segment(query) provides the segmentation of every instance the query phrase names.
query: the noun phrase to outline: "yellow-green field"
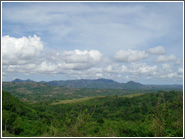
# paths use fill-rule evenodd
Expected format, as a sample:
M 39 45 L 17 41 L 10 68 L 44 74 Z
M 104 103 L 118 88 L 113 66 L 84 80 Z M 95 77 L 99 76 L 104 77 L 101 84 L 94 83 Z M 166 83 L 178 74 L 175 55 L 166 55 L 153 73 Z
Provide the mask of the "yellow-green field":
M 120 96 L 122 97 L 128 97 L 129 98 L 137 96 L 144 95 L 146 93 L 137 93 L 139 94 L 135 94 L 125 95 Z
M 91 99 L 101 97 L 105 97 L 103 96 L 98 96 L 94 97 L 89 97 L 81 98 L 66 100 L 61 100 L 58 102 L 53 103 L 50 105 L 64 104 L 72 103 L 76 103 L 86 101 Z
M 104 97 L 106 96 L 96 96 L 94 97 L 89 97 L 81 98 L 66 100 L 60 100 L 57 102 L 52 103 L 51 105 L 66 104 L 73 103 L 77 103 L 90 100 L 90 99 Z M 128 97 L 129 98 L 142 95 L 146 93 L 140 93 L 138 94 L 134 94 L 119 96 L 122 97 Z

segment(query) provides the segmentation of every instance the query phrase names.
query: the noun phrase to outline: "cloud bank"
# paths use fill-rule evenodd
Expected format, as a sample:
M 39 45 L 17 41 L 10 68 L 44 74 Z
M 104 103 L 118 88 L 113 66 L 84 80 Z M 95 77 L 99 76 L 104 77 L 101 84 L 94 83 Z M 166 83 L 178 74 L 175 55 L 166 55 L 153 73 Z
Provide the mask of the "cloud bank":
M 2 51 L 3 75 L 10 75 L 16 73 L 22 73 L 27 75 L 38 74 L 52 74 L 50 75 L 64 74 L 71 77 L 80 78 L 89 78 L 98 77 L 113 78 L 132 79 L 136 79 L 140 77 L 145 77 L 146 79 L 157 78 L 174 78 L 178 79 L 183 77 L 183 70 L 180 66 L 176 71 L 173 67 L 174 61 L 175 63 L 179 60 L 175 55 L 165 56 L 166 50 L 162 47 L 156 47 L 146 50 L 130 50 L 132 49 L 124 50 L 120 50 L 112 57 L 107 57 L 102 53 L 98 50 L 80 50 L 76 49 L 71 51 L 58 51 L 49 49 L 45 49 L 44 45 L 40 37 L 35 35 L 32 37 L 30 36 L 26 37 L 16 38 L 8 36 L 3 36 L 2 43 Z M 157 65 L 151 64 L 152 61 L 159 63 Z M 153 60 L 149 57 L 154 56 Z M 146 62 L 142 62 L 143 59 Z M 160 63 L 163 65 L 159 65 Z

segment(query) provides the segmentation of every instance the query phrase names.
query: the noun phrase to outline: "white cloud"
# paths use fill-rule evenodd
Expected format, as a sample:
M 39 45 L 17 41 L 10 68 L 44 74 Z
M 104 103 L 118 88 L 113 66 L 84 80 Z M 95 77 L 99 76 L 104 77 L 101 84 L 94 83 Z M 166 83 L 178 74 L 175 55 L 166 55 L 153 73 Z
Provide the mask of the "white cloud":
M 146 64 L 147 63 L 132 63 L 128 71 L 131 75 L 132 74 L 139 75 L 139 74 L 146 75 L 157 75 L 157 73 L 158 67 L 155 65 L 151 66 Z
M 162 64 L 162 69 L 167 70 L 171 69 L 171 65 L 167 64 Z
M 182 68 L 178 68 L 178 70 L 172 67 L 171 65 L 167 64 L 162 64 L 162 69 L 158 71 L 158 76 L 157 77 L 161 78 L 172 79 L 177 80 L 175 79 L 180 79 L 181 78 L 182 79 L 183 78 L 182 74 L 183 76 L 183 69 Z
M 177 58 L 174 63 L 175 66 L 181 65 L 182 62 L 181 61 L 179 58 Z
M 169 73 L 158 76 L 161 78 L 167 78 L 172 79 L 183 78 L 183 76 L 178 74 L 177 72 L 171 72 L 173 73 Z
M 114 58 L 116 61 L 123 62 L 134 62 L 142 60 L 147 58 L 148 56 L 149 58 L 149 53 L 148 55 L 145 51 L 133 50 L 130 49 L 126 51 L 125 50 L 121 50 L 117 52 L 114 56 Z
M 52 73 L 56 73 L 57 69 L 57 65 L 55 64 L 44 61 L 40 64 L 39 64 L 36 70 L 36 72 L 41 72 L 39 73 L 43 72 L 47 73 L 48 72 Z
M 173 72 L 173 68 L 172 65 L 168 64 L 162 64 L 162 68 L 160 72 L 162 73 L 160 74 L 165 74 Z
M 70 63 L 82 63 L 86 62 L 84 63 L 93 62 L 98 62 L 101 58 L 102 54 L 97 50 L 92 50 L 88 51 L 86 50 L 82 51 L 75 49 L 77 50 L 71 51 L 64 51 L 62 54 L 62 56 L 65 62 Z
M 103 77 L 102 73 L 97 73 L 96 76 L 100 78 L 101 77 Z
M 181 68 L 178 69 L 178 74 L 183 75 L 183 69 Z
M 161 55 L 162 56 L 158 56 L 155 60 L 155 62 L 161 63 L 168 62 L 173 62 L 175 66 L 176 65 L 180 65 L 181 64 L 181 60 L 174 55 L 167 56 Z
M 2 59 L 3 57 L 2 63 L 5 64 L 24 64 L 31 60 L 32 59 L 38 56 L 43 51 L 44 47 L 42 42 L 40 38 L 35 35 L 33 37 L 29 36 L 29 37 L 16 38 L 8 36 L 3 36 L 2 39 Z
M 121 69 L 121 65 L 115 63 L 111 63 L 111 65 L 108 65 L 104 70 L 105 72 L 110 73 L 121 73 L 122 67 Z M 123 64 L 123 66 L 124 66 L 124 65 Z M 125 67 L 126 69 L 126 66 Z
M 175 55 L 166 56 L 162 55 L 163 56 L 159 56 L 156 58 L 156 62 L 172 62 L 177 60 L 175 59 L 177 59 Z
M 160 46 L 156 46 L 158 47 L 151 48 L 146 51 L 151 54 L 162 55 L 166 53 L 165 49 L 163 48 L 165 47 Z
M 59 64 L 60 68 L 67 69 L 78 70 L 82 70 L 91 68 L 95 66 L 101 61 L 102 55 L 98 50 L 89 50 L 91 51 L 83 50 L 85 51 L 77 50 L 77 49 L 73 51 L 65 51 L 61 53 L 59 57 L 60 57 L 60 61 L 57 61 L 61 64 Z
M 124 65 L 121 66 L 121 71 L 124 72 L 126 72 L 128 70 L 126 66 Z
M 109 74 L 113 76 L 124 75 L 121 77 L 130 77 L 132 76 L 136 78 L 140 76 L 140 77 L 143 76 L 154 76 L 152 77 L 158 76 L 158 71 L 159 69 L 157 65 L 151 65 L 153 66 L 148 65 L 145 63 L 132 63 L 127 66 L 119 64 L 114 64 L 110 65 L 104 70 L 104 74 Z M 124 79 L 128 79 L 130 78 L 126 78 Z
M 101 61 L 102 55 L 98 50 L 92 50 L 88 51 L 86 50 L 82 51 L 75 49 L 77 50 L 71 51 L 62 51 L 64 52 L 55 51 L 51 49 L 44 49 L 44 46 L 40 38 L 35 35 L 33 37 L 29 36 L 29 37 L 16 38 L 8 36 L 4 36 L 2 40 L 2 44 L 3 70 L 4 74 L 7 72 L 11 73 L 15 72 L 28 74 L 29 73 L 33 74 L 44 73 L 58 74 L 59 73 L 67 73 L 67 70 L 81 70 L 88 69 L 94 67 Z M 96 75 L 100 75 L 100 72 L 99 74 Z

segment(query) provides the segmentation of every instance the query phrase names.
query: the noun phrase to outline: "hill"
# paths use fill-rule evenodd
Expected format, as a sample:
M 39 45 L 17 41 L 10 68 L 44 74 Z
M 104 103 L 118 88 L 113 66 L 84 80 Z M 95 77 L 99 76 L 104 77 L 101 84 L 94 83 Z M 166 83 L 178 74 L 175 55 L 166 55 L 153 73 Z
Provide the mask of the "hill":
M 143 93 L 147 91 L 139 90 L 133 90 L 113 89 L 108 89 L 98 88 L 100 89 L 92 88 L 75 88 L 58 86 L 54 86 L 47 83 L 27 82 L 3 82 L 2 85 L 3 90 L 5 90 L 11 92 L 11 94 L 24 101 L 32 102 L 43 101 L 52 101 L 64 99 L 83 98 L 88 97 L 101 96 L 105 96 L 122 95 L 138 93 Z M 153 91 L 149 91 L 147 92 L 151 92 Z
M 167 92 L 150 93 L 128 97 L 120 96 L 94 97 L 94 98 L 83 100 L 74 100 L 75 103 L 68 102 L 63 103 L 59 102 L 58 104 L 52 105 L 54 103 L 48 102 L 40 102 L 32 104 L 28 104 L 21 101 L 5 91 L 2 92 L 2 132 L 2 137 L 183 137 L 183 93 L 175 91 Z
M 18 78 L 12 81 L 13 82 L 37 82 L 29 79 L 25 80 L 18 79 Z
M 50 82 L 42 81 L 38 83 L 46 83 L 53 86 L 59 86 L 71 88 L 88 88 L 105 89 L 116 89 L 133 90 L 156 90 L 154 91 L 163 90 L 167 91 L 176 90 L 183 90 L 183 86 L 181 85 L 144 85 L 140 83 L 132 81 L 130 81 L 126 83 L 120 83 L 109 79 L 105 79 L 101 78 L 102 79 L 87 79 L 73 80 L 69 80 L 63 81 L 65 80 L 60 80 L 48 81 Z M 36 81 L 28 80 L 23 80 L 17 79 L 12 82 L 34 82 Z
M 48 127 L 46 123 L 47 123 L 49 119 L 48 120 L 49 115 L 45 113 L 37 111 L 27 104 L 21 101 L 17 98 L 13 96 L 8 92 L 6 91 L 2 91 L 2 127 L 3 133 L 2 131 L 2 136 L 12 136 L 14 137 L 19 136 L 17 137 L 24 136 L 39 136 L 40 133 L 45 132 L 46 132 Z

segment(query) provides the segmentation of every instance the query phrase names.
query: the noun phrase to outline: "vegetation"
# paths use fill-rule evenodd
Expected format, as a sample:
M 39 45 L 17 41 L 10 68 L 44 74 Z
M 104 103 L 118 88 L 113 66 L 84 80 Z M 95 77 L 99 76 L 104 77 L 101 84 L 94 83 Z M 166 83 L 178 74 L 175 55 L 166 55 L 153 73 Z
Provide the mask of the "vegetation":
M 74 99 L 76 103 L 60 103 L 63 101 L 38 101 L 34 103 L 29 103 L 21 101 L 10 93 L 6 91 L 2 91 L 2 135 L 7 137 L 183 137 L 183 95 L 182 91 L 172 91 L 168 92 L 160 91 L 156 93 L 134 94 L 123 96 L 125 95 L 119 95 L 87 98 L 81 101 Z M 55 102 L 55 105 L 50 105 Z
M 98 96 L 108 96 L 121 95 L 125 95 L 139 93 L 143 93 L 147 92 L 144 90 L 132 90 L 112 89 L 108 89 L 82 88 L 70 88 L 58 86 L 53 86 L 46 83 L 26 82 L 3 82 L 3 89 L 10 92 L 10 93 L 23 101 L 29 102 L 34 103 L 32 102 L 44 101 L 48 101 L 67 100 L 77 98 L 95 97 Z M 147 91 L 148 92 L 154 92 L 152 89 L 151 91 Z

